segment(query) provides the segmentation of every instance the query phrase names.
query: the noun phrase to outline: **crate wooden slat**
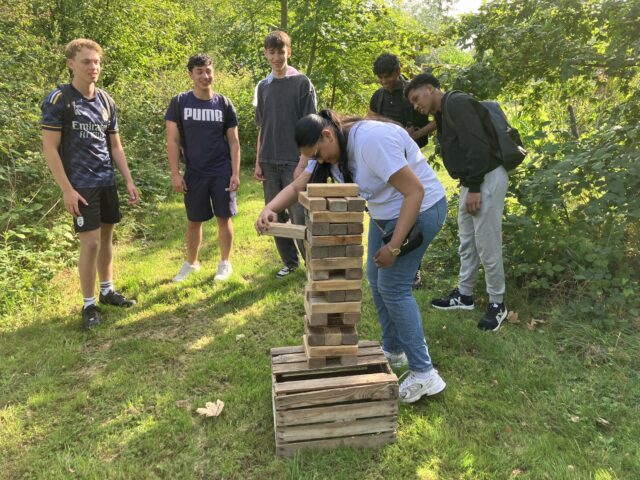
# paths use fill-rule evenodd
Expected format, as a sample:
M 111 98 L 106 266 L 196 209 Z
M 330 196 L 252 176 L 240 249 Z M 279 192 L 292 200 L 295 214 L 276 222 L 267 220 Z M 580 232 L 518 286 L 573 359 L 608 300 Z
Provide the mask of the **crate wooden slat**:
M 276 451 L 279 456 L 291 456 L 301 449 L 334 448 L 342 445 L 365 448 L 385 445 L 396 440 L 398 404 L 398 387 L 397 378 L 391 370 L 377 342 L 360 341 L 356 366 L 334 366 L 320 369 L 308 368 L 303 346 L 275 348 L 271 350 L 272 368 L 272 402 Z

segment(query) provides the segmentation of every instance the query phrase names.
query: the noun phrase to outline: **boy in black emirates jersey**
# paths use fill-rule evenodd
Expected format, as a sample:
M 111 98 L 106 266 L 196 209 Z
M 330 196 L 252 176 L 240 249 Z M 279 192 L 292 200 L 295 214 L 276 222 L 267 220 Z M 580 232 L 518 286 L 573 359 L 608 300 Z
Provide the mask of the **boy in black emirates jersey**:
M 65 53 L 67 64 L 73 75 L 71 83 L 59 86 L 46 97 L 42 107 L 43 153 L 56 182 L 62 191 L 65 208 L 74 218 L 74 226 L 80 241 L 79 273 L 84 302 L 82 316 L 84 328 L 92 328 L 102 321 L 95 300 L 95 279 L 98 274 L 100 281 L 100 303 L 119 306 L 131 306 L 136 302 L 126 298 L 114 289 L 112 278 L 113 270 L 113 250 L 112 239 L 114 226 L 121 219 L 113 165 L 117 167 L 125 181 L 130 204 L 138 202 L 139 195 L 130 173 L 118 132 L 117 116 L 113 102 L 107 93 L 95 87 L 101 68 L 102 49 L 95 41 L 84 39 L 75 39 L 66 46 Z

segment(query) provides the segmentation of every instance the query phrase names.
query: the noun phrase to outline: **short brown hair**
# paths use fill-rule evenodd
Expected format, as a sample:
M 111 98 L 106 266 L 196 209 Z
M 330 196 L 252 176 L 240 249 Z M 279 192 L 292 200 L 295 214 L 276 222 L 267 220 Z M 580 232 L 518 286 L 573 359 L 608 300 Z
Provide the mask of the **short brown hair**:
M 267 49 L 275 48 L 279 49 L 287 47 L 291 49 L 291 39 L 289 35 L 283 31 L 278 30 L 274 30 L 269 33 L 265 39 L 264 44 L 264 48 Z
M 71 59 L 75 58 L 76 54 L 83 48 L 87 48 L 95 51 L 101 56 L 103 55 L 103 51 L 100 45 L 96 42 L 92 40 L 83 38 L 79 38 L 71 41 L 66 45 L 65 50 L 65 56 L 67 59 Z

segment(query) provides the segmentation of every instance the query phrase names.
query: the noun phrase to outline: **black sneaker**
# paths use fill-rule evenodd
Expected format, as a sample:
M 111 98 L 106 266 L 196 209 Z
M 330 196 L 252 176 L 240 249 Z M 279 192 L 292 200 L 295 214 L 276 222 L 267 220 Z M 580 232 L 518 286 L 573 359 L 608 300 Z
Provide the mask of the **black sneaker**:
M 110 290 L 105 296 L 100 292 L 99 300 L 101 304 L 106 304 L 115 306 L 128 307 L 132 306 L 136 304 L 135 300 L 125 298 L 122 294 L 114 290 Z
M 412 289 L 417 289 L 421 288 L 423 284 L 420 270 L 417 270 L 415 276 L 412 286 Z
M 101 320 L 99 312 L 99 308 L 94 304 L 85 307 L 82 311 L 82 317 L 83 325 L 85 329 L 90 329 L 100 324 Z
M 458 288 L 455 289 L 445 297 L 438 299 L 433 299 L 430 304 L 433 308 L 445 310 L 461 309 L 466 310 L 474 310 L 473 296 L 461 295 Z
M 498 331 L 503 321 L 507 316 L 508 312 L 507 308 L 504 303 L 490 303 L 485 314 L 484 315 L 477 325 L 479 329 L 483 330 Z

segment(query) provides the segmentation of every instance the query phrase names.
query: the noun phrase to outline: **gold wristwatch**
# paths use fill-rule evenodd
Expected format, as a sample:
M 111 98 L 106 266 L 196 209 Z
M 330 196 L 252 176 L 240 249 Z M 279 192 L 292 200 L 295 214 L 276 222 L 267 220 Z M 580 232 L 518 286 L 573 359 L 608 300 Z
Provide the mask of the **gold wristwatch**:
M 401 249 L 399 248 L 393 248 L 389 245 L 388 244 L 386 245 L 392 255 L 395 257 L 399 256 Z

